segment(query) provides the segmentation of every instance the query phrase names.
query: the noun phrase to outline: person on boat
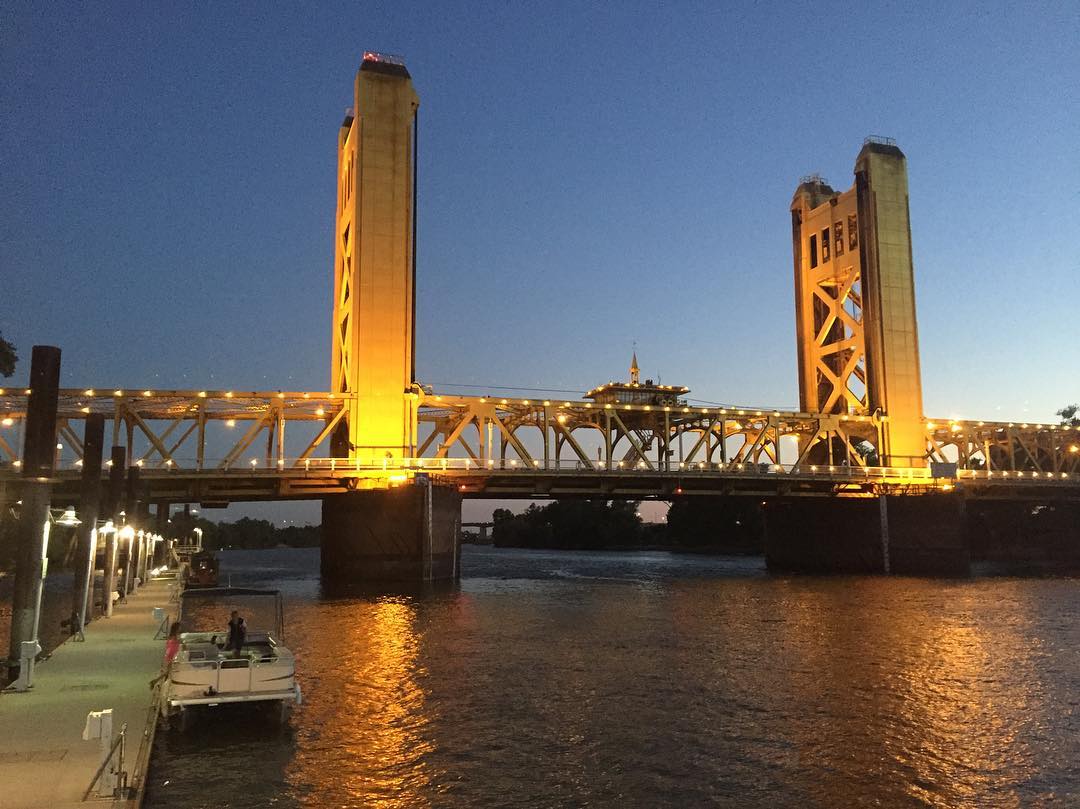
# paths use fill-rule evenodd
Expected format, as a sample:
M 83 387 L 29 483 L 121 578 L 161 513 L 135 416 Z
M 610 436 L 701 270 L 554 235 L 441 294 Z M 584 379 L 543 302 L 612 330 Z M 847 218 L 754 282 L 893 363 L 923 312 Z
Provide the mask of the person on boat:
M 167 677 L 170 668 L 172 663 L 180 649 L 180 622 L 173 622 L 170 627 L 166 643 L 165 652 L 162 665 L 162 670 L 156 678 L 150 681 L 150 688 L 152 689 L 162 680 Z
M 228 627 L 228 637 L 226 646 L 226 650 L 232 650 L 238 656 L 242 648 L 246 635 L 246 626 L 243 619 L 236 610 L 232 610 Z

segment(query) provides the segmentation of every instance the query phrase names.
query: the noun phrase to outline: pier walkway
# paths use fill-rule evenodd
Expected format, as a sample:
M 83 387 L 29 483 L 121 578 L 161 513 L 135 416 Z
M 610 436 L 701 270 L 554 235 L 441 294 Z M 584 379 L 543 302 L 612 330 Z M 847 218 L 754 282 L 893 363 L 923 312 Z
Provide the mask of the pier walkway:
M 112 618 L 99 618 L 88 625 L 85 642 L 68 641 L 57 648 L 49 659 L 36 665 L 33 690 L 22 694 L 9 690 L 0 693 L 0 804 L 7 809 L 137 805 L 137 801 L 91 798 L 85 803 L 80 799 L 101 763 L 100 741 L 82 741 L 82 734 L 88 712 L 112 708 L 114 735 L 127 722 L 125 769 L 129 772 L 129 784 L 141 795 L 155 726 L 148 683 L 159 672 L 165 641 L 154 638 L 158 625 L 153 619 L 153 607 L 162 607 L 173 617 L 177 606 L 169 603 L 173 579 L 151 580 L 123 603 L 115 606 Z

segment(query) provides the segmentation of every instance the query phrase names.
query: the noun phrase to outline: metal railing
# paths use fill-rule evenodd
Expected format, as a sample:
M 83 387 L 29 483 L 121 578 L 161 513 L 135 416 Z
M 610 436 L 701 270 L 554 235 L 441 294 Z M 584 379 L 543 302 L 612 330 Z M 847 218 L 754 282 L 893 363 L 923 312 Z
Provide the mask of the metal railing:
M 226 463 L 222 460 L 204 459 L 202 468 L 195 468 L 194 458 L 191 464 L 138 464 L 144 477 L 183 476 L 287 476 L 292 477 L 359 476 L 411 476 L 417 473 L 492 474 L 593 474 L 616 475 L 649 474 L 694 476 L 699 475 L 772 476 L 925 482 L 954 479 L 952 475 L 936 477 L 928 467 L 892 467 L 826 464 L 761 463 L 744 461 L 710 462 L 690 462 L 671 460 L 606 460 L 507 458 L 478 459 L 454 457 L 390 458 L 310 458 L 254 459 Z M 955 471 L 956 480 L 1080 484 L 1080 473 L 1063 471 L 961 469 Z M 78 471 L 82 465 L 77 461 L 57 470 L 60 475 Z
M 83 794 L 81 800 L 87 801 L 104 772 L 118 752 L 116 773 L 117 777 L 117 784 L 113 791 L 113 796 L 118 798 L 127 796 L 127 773 L 124 767 L 124 762 L 126 747 L 126 740 L 127 722 L 121 725 L 119 733 L 110 750 L 95 773 L 89 785 Z

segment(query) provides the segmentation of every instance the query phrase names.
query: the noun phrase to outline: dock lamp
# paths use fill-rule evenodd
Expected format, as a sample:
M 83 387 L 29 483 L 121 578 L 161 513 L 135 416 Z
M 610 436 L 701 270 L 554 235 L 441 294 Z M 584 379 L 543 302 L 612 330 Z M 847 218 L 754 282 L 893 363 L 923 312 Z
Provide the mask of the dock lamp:
M 201 553 L 202 547 L 202 542 L 203 530 L 199 527 L 194 527 L 193 531 L 196 535 L 197 539 L 196 544 L 197 548 Z
M 70 507 L 62 511 L 49 509 L 42 527 L 42 540 L 40 582 L 37 588 L 34 610 L 32 639 L 20 642 L 20 665 L 19 676 L 14 686 L 16 691 L 24 692 L 32 688 L 34 667 L 37 655 L 42 651 L 39 641 L 39 632 L 42 594 L 48 566 L 48 545 L 52 523 L 67 526 L 76 526 L 82 522 L 75 515 L 74 507 Z
M 123 586 L 121 600 L 126 602 L 126 596 L 132 584 L 132 565 L 133 557 L 132 553 L 135 534 L 134 527 L 129 524 L 123 526 L 119 531 L 118 538 L 127 543 L 127 560 L 125 564 Z
M 79 614 L 79 624 L 77 640 L 85 640 L 85 628 L 90 607 L 91 589 L 93 585 L 94 568 L 99 536 L 115 532 L 115 527 L 112 521 L 98 519 L 90 536 L 90 550 L 87 560 L 87 574 L 85 579 Z

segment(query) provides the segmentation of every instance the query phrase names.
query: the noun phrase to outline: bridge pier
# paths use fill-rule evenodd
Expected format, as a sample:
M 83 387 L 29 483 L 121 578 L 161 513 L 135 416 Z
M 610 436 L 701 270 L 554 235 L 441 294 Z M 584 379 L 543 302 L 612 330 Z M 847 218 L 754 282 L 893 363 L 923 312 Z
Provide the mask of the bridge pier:
M 782 498 L 770 502 L 765 509 L 766 562 L 770 570 L 827 574 L 831 573 L 966 576 L 970 571 L 970 555 L 967 544 L 964 502 L 958 495 L 883 495 L 871 498 Z
M 424 479 L 398 488 L 359 491 L 324 497 L 322 512 L 321 576 L 324 582 L 338 584 L 373 581 L 426 583 L 460 578 L 460 530 L 461 496 L 455 488 L 436 485 Z

